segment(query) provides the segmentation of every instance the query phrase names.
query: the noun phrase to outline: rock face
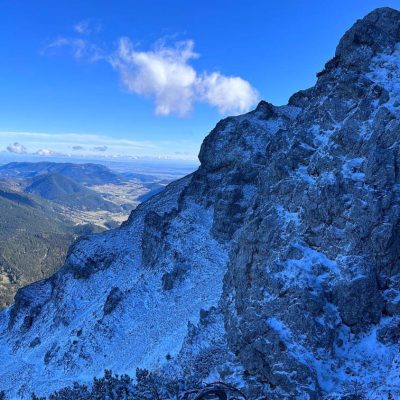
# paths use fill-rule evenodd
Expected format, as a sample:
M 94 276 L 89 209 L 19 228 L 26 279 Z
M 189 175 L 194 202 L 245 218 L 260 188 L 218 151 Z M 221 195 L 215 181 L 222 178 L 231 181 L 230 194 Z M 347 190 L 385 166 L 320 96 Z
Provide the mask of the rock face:
M 376 399 L 400 396 L 400 365 L 399 346 L 400 300 L 400 12 L 385 8 L 376 10 L 358 22 L 344 35 L 332 60 L 320 72 L 315 86 L 292 96 L 287 106 L 277 107 L 262 101 L 254 112 L 220 121 L 203 143 L 200 154 L 201 167 L 195 173 L 170 185 L 167 190 L 141 205 L 122 228 L 82 240 L 72 247 L 64 267 L 53 277 L 19 291 L 15 305 L 0 315 L 0 386 L 13 396 L 28 396 L 33 388 L 40 394 L 101 373 L 106 368 L 129 373 L 142 366 L 198 380 L 225 380 L 243 386 L 251 398 L 290 399 L 350 398 L 361 386 L 366 398 Z

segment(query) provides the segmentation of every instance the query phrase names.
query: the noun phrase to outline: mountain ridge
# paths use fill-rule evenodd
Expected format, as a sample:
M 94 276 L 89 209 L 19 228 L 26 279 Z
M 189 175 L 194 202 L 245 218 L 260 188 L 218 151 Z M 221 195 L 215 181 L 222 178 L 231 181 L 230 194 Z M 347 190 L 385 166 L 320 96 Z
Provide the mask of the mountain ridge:
M 51 173 L 41 174 L 30 179 L 27 186 L 24 190 L 26 193 L 30 193 L 55 202 L 65 206 L 76 208 L 91 210 L 99 210 L 99 209 L 111 211 L 119 210 L 115 204 L 103 199 L 101 195 L 92 190 L 65 176 L 58 173 L 50 172 Z
M 114 183 L 120 181 L 121 177 L 102 164 L 87 163 L 79 164 L 42 161 L 40 162 L 13 162 L 0 166 L 0 174 L 4 174 L 6 176 L 16 177 L 31 178 L 44 174 L 55 173 L 77 181 L 82 184 L 88 184 L 92 185 L 104 183 Z
M 2 216 L 0 220 L 0 305 L 1 309 L 11 304 L 16 289 L 33 281 L 47 277 L 56 271 L 57 267 L 63 262 L 66 250 L 75 239 L 76 235 L 72 226 L 60 218 L 58 214 L 52 209 L 51 205 L 44 202 L 40 202 L 33 197 L 22 193 L 0 188 L 0 209 Z

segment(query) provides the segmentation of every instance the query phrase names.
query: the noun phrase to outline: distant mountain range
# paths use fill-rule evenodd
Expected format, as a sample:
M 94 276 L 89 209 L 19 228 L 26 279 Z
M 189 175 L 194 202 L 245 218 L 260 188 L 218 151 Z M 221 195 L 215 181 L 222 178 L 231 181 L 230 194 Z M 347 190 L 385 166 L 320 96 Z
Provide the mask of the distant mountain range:
M 123 185 L 129 182 L 136 181 L 144 187 L 144 193 L 138 194 L 138 202 L 144 201 L 163 189 L 170 180 L 161 179 L 154 175 L 131 172 L 118 173 L 103 165 L 90 163 L 82 164 L 47 162 L 13 162 L 0 167 L 0 178 L 20 182 L 23 191 L 55 202 L 66 207 L 90 211 L 106 210 L 112 212 L 122 211 L 121 204 L 117 205 L 103 197 L 101 193 L 91 189 L 92 186 L 105 185 Z
M 93 185 L 111 183 L 118 183 L 125 179 L 122 175 L 114 172 L 105 166 L 98 164 L 87 163 L 83 164 L 44 162 L 33 163 L 29 162 L 15 162 L 0 166 L 0 176 L 10 178 L 29 179 L 40 175 L 51 174 L 57 174 L 75 180 L 81 184 L 86 185 Z
M 55 202 L 68 207 L 77 208 L 85 210 L 104 210 L 116 212 L 120 210 L 120 207 L 110 201 L 104 200 L 102 196 L 98 193 L 59 173 L 47 173 L 47 174 L 35 176 L 24 190 L 25 192 L 30 193 Z

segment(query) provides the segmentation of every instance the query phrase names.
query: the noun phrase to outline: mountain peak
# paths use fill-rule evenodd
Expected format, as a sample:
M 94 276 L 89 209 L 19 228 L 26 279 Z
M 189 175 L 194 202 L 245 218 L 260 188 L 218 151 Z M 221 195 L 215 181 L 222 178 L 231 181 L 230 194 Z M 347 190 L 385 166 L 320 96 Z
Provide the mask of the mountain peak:
M 387 7 L 382 7 L 374 10 L 361 19 L 357 20 L 353 25 L 342 37 L 336 49 L 335 57 L 328 61 L 322 71 L 317 73 L 317 77 L 323 76 L 339 67 L 341 68 L 355 70 L 360 72 L 368 69 L 372 58 L 379 53 L 392 53 L 395 49 L 396 45 L 400 42 L 400 11 Z
M 345 33 L 336 49 L 336 56 L 347 59 L 349 54 L 359 50 L 360 47 L 369 48 L 374 54 L 388 49 L 392 49 L 400 40 L 400 11 L 387 7 L 375 9 L 363 18 L 359 20 Z

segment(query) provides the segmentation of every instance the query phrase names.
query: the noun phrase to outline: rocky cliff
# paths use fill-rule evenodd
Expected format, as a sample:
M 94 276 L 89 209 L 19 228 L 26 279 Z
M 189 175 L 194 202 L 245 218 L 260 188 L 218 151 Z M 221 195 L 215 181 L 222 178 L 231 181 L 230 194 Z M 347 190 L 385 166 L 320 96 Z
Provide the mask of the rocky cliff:
M 250 398 L 291 399 L 346 398 L 353 389 L 374 400 L 400 396 L 400 89 L 400 12 L 382 7 L 356 23 L 341 39 L 334 57 L 318 75 L 316 86 L 293 95 L 286 106 L 277 107 L 262 101 L 252 113 L 221 120 L 205 140 L 199 154 L 201 165 L 197 172 L 170 185 L 167 190 L 138 207 L 120 229 L 83 239 L 71 248 L 64 267 L 51 278 L 19 290 L 13 307 L 0 314 L 0 386 L 13 396 L 28 396 L 33 389 L 43 395 L 76 379 L 84 381 L 110 367 L 114 372 L 133 372 L 138 366 L 199 380 L 226 380 L 244 388 Z

